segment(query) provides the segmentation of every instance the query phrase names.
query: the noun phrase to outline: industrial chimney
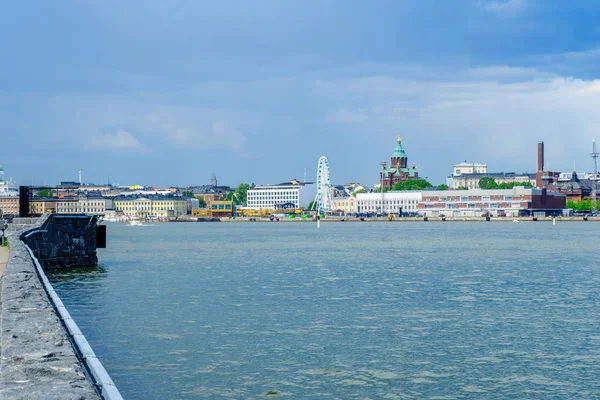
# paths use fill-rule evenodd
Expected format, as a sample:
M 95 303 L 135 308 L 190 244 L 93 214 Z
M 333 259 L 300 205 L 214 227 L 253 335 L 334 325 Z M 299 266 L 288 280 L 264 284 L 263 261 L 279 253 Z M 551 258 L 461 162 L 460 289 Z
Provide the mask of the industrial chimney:
M 544 171 L 544 143 L 543 141 L 539 141 L 537 145 L 537 172 L 542 171 Z

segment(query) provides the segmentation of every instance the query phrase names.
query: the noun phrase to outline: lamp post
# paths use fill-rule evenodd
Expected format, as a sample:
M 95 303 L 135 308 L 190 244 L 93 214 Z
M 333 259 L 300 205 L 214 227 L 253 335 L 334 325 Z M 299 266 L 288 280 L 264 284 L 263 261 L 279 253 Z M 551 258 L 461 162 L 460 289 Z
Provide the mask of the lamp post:
M 385 171 L 387 168 L 387 163 L 386 161 L 382 161 L 380 164 L 382 168 L 381 175 L 381 183 L 380 187 L 381 191 L 381 211 L 383 214 L 384 206 L 384 189 L 383 185 L 384 181 L 384 175 Z

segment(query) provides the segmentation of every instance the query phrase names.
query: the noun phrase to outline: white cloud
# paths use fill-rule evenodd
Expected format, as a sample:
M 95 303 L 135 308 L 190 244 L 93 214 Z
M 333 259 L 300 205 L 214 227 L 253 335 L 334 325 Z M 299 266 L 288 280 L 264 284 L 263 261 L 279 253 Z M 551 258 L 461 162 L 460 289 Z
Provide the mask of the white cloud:
M 147 152 L 148 150 L 145 146 L 141 145 L 137 139 L 129 132 L 123 130 L 119 130 L 114 133 L 108 133 L 96 135 L 91 138 L 90 143 L 93 148 L 119 151 L 138 152 Z
M 307 166 L 321 155 L 328 155 L 340 180 L 359 180 L 369 184 L 370 176 L 376 176 L 379 162 L 386 157 L 397 136 L 402 136 L 411 163 L 416 161 L 423 173 L 439 183 L 454 163 L 465 159 L 487 162 L 494 171 L 531 171 L 535 166 L 534 151 L 537 140 L 545 140 L 549 166 L 559 169 L 571 170 L 574 159 L 581 168 L 588 163 L 589 143 L 600 130 L 600 81 L 569 78 L 532 69 L 499 65 L 454 71 L 450 74 L 441 74 L 439 69 L 421 67 L 418 78 L 406 73 L 410 68 L 380 65 L 371 77 L 363 70 L 346 79 L 332 76 L 351 76 L 352 67 L 347 67 L 345 75 L 329 71 L 316 80 L 313 75 L 261 81 L 213 82 L 173 91 L 127 95 L 64 94 L 21 101 L 38 123 L 29 127 L 33 143 L 39 132 L 45 133 L 41 140 L 54 141 L 56 150 L 71 145 L 75 150 L 87 146 L 94 151 L 101 148 L 122 152 L 147 151 L 173 158 L 178 150 L 192 150 L 223 158 L 231 153 L 254 160 L 245 172 L 252 179 L 270 169 L 262 160 L 268 158 L 281 167 L 280 173 Z M 288 153 L 280 151 L 291 146 L 298 151 Z
M 600 106 L 600 82 L 557 77 L 526 71 L 530 79 L 507 83 L 503 82 L 506 72 L 504 68 L 497 69 L 499 75 L 495 77 L 493 68 L 481 75 L 487 78 L 467 82 L 450 80 L 417 82 L 391 77 L 366 78 L 321 82 L 317 85 L 337 105 L 324 119 L 330 123 L 341 125 L 362 135 L 358 142 L 379 145 L 382 136 L 387 143 L 399 134 L 405 139 L 409 156 L 423 166 L 427 173 L 441 179 L 445 170 L 450 171 L 452 163 L 465 159 L 487 162 L 493 170 L 501 171 L 532 171 L 534 163 L 534 147 L 538 140 L 546 141 L 548 163 L 556 169 L 569 169 L 575 158 L 582 167 L 588 164 L 587 156 L 592 138 L 600 138 L 600 116 L 597 112 Z

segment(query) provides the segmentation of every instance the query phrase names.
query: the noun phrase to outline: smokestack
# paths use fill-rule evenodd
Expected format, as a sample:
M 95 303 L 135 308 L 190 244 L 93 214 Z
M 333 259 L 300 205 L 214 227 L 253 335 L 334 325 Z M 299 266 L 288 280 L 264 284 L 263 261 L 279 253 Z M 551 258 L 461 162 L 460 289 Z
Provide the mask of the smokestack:
M 537 143 L 537 171 L 544 171 L 544 143 L 545 142 L 541 141 Z

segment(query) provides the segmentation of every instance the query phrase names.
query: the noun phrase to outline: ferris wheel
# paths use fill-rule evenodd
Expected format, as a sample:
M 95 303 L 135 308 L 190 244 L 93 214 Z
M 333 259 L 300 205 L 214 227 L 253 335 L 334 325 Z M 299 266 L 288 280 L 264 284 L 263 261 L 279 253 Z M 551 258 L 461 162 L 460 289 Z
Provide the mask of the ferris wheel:
M 319 160 L 317 175 L 317 193 L 315 199 L 315 205 L 316 209 L 319 213 L 323 213 L 331 209 L 331 183 L 330 176 L 329 165 L 327 157 L 323 156 Z

